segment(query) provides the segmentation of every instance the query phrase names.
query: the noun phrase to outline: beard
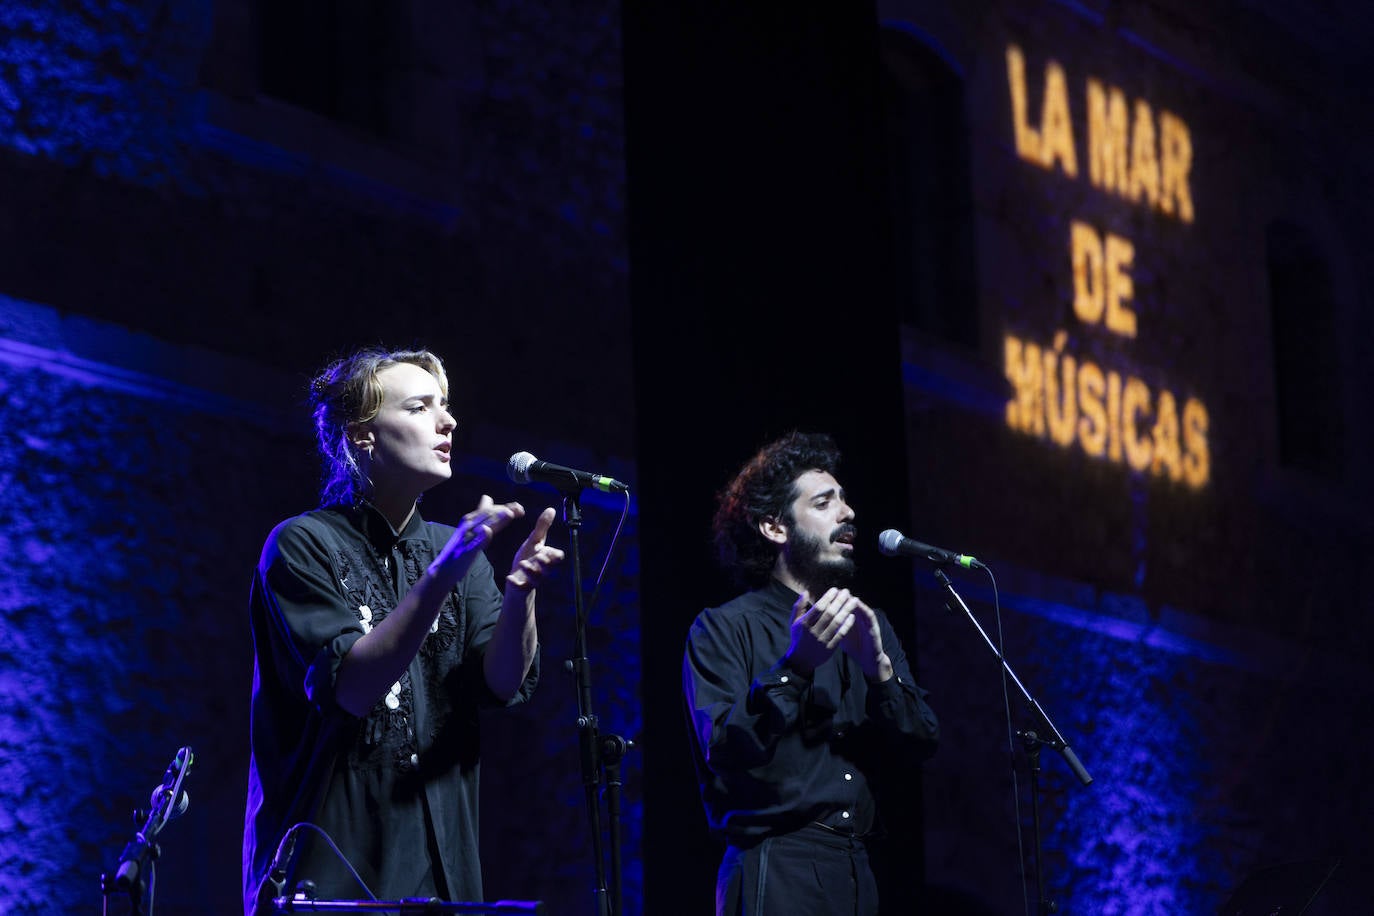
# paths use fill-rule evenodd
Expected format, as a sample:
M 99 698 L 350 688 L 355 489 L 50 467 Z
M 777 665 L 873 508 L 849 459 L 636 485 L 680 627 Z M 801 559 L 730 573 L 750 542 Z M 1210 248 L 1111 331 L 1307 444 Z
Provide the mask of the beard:
M 845 585 L 852 580 L 856 571 L 856 564 L 852 557 L 846 556 L 821 558 L 821 553 L 828 541 L 795 529 L 784 547 L 783 561 L 790 574 L 806 587 L 813 600 L 820 597 L 829 588 Z M 832 532 L 828 542 L 833 543 L 839 535 L 855 531 L 854 526 L 846 524 L 838 527 Z

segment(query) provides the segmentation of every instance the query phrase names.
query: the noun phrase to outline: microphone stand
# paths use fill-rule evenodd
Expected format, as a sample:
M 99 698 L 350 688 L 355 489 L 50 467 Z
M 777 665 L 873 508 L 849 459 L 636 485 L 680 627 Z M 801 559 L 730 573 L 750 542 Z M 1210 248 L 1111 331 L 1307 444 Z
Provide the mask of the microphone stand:
M 147 816 L 143 827 L 136 832 L 121 854 L 117 872 L 113 875 L 106 873 L 100 875 L 103 899 L 102 913 L 111 916 L 111 898 L 122 893 L 128 896 L 128 912 L 133 916 L 151 916 L 153 909 L 153 887 L 154 863 L 161 853 L 160 845 L 155 841 L 161 825 L 160 811 L 155 807 Z M 134 809 L 135 823 L 144 815 L 143 809 Z
M 568 664 L 576 679 L 578 706 L 577 726 L 579 734 L 581 771 L 595 863 L 595 911 L 598 916 L 618 916 L 622 909 L 620 809 L 622 783 L 620 763 L 631 742 L 617 735 L 600 735 L 598 718 L 593 711 L 590 665 L 588 660 L 586 631 L 587 617 L 582 579 L 579 533 L 581 525 L 580 488 L 560 488 L 563 494 L 564 520 L 569 530 L 575 616 L 575 656 Z M 608 899 L 598 791 L 604 779 L 607 788 L 608 834 L 613 882 L 612 892 Z
M 1040 747 L 1049 747 L 1059 752 L 1069 767 L 1085 787 L 1094 781 L 1039 703 L 1027 690 L 966 604 L 954 588 L 949 576 L 939 567 L 933 573 L 954 602 L 960 607 L 998 660 L 1002 670 L 1016 686 L 1028 707 L 1036 713 L 1050 736 L 1045 738 L 1032 731 L 1016 732 L 1026 745 L 1030 764 L 1030 776 L 1034 838 L 1035 882 L 1039 896 L 1038 909 L 1039 916 L 1047 916 L 1055 911 L 1057 905 L 1045 895 L 1041 851 L 1041 829 L 1038 792 Z
M 140 808 L 133 812 L 135 823 L 144 818 L 144 823 L 121 853 L 115 874 L 101 874 L 103 902 L 102 913 L 109 915 L 111 896 L 127 894 L 131 916 L 151 916 L 154 902 L 155 863 L 162 851 L 156 839 L 168 821 L 184 812 L 190 798 L 181 788 L 194 758 L 192 749 L 188 746 L 180 748 L 169 767 L 162 784 L 155 789 L 146 817 Z

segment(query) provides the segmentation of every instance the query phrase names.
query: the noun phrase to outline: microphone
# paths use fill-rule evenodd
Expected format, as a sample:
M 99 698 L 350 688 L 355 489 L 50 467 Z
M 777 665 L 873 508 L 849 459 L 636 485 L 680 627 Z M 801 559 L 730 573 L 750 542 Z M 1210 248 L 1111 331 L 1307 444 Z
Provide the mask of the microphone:
M 150 798 L 150 804 L 154 810 L 163 810 L 165 815 L 164 820 L 170 820 L 185 814 L 189 806 L 189 791 L 183 790 L 177 795 L 176 802 L 166 809 L 159 808 L 160 805 L 167 805 L 171 797 L 171 788 L 165 785 L 154 788 Z
M 192 750 L 189 746 L 180 748 L 167 768 L 161 785 L 154 789 L 150 798 L 150 805 L 154 811 L 162 811 L 164 821 L 173 819 L 184 814 L 189 806 L 189 793 L 180 786 L 195 760 Z
M 925 559 L 937 565 L 955 565 L 974 570 L 985 570 L 987 566 L 970 555 L 959 554 L 907 538 L 895 529 L 887 529 L 879 535 L 879 551 L 886 556 L 911 556 Z
M 629 485 L 610 477 L 573 469 L 538 459 L 529 452 L 520 451 L 510 457 L 507 467 L 507 476 L 513 483 L 526 484 L 538 482 L 546 483 L 566 493 L 591 488 L 610 493 L 629 491 Z

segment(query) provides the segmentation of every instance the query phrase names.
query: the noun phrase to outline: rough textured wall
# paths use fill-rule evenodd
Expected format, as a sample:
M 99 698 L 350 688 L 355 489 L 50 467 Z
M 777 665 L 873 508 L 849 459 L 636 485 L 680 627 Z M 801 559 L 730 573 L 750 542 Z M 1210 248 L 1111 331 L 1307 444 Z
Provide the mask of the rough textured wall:
M 0 261 L 8 294 L 131 326 L 153 328 L 164 339 L 242 356 L 287 371 L 306 371 L 328 353 L 364 340 L 424 340 L 447 354 L 472 354 L 473 368 L 459 373 L 473 410 L 504 418 L 518 412 L 566 441 L 586 441 L 611 454 L 628 454 L 633 418 L 627 387 L 628 332 L 618 25 L 614 3 L 554 10 L 513 4 L 481 7 L 413 2 L 389 7 L 397 42 L 385 106 L 394 116 L 380 135 L 273 98 L 258 85 L 257 48 L 263 39 L 248 0 L 177 3 L 10 5 L 14 29 L 0 46 L 1 143 L 5 149 L 0 186 L 9 205 L 0 226 Z
M 246 700 L 251 680 L 251 650 L 243 610 L 248 578 L 261 539 L 279 515 L 313 488 L 313 468 L 282 465 L 265 474 L 272 457 L 309 447 L 304 438 L 226 411 L 227 403 L 202 392 L 85 361 L 59 362 L 61 355 L 5 340 L 0 352 L 0 411 L 15 434 L 0 453 L 3 589 L 5 710 L 0 726 L 4 772 L 4 870 L 13 877 L 2 894 L 8 912 L 37 913 L 95 908 L 99 902 L 99 874 L 112 868 L 134 830 L 129 812 L 147 801 L 177 747 L 191 744 L 197 756 L 187 784 L 193 802 L 186 816 L 166 827 L 160 898 L 172 912 L 231 912 L 245 781 Z
M 1363 902 L 1360 875 L 1372 851 L 1359 822 L 1372 799 L 1363 776 L 1374 754 L 1358 736 L 1361 711 L 1372 698 L 1357 668 L 1302 648 L 1217 629 L 1200 619 L 1177 616 L 1160 625 L 1143 613 L 1127 614 L 1104 595 L 1088 607 L 1026 595 L 1003 583 L 1002 623 L 1008 662 L 1077 752 L 1095 782 L 1083 787 L 1055 751 L 1042 751 L 1040 793 L 1046 891 L 1067 912 L 1132 914 L 1215 912 L 1248 874 L 1266 865 L 1325 858 L 1344 862 L 1314 913 L 1357 912 Z M 1019 739 L 1012 754 L 996 661 L 962 613 L 947 615 L 928 575 L 917 575 L 927 589 L 918 600 L 924 680 L 942 717 L 944 744 L 926 773 L 929 881 L 954 912 L 1012 912 L 1020 909 L 1019 839 L 1031 869 L 1032 815 L 1027 756 Z M 990 590 L 972 577 L 955 585 L 993 638 L 998 634 Z M 1044 730 L 1010 688 L 1014 728 Z M 1012 764 L 1020 790 L 1019 824 L 1012 802 Z
M 21 2 L 7 3 L 0 15 L 0 135 L 6 147 L 100 175 L 156 186 L 187 180 L 186 151 L 197 121 L 197 98 L 187 89 L 194 83 L 202 49 L 208 38 L 211 3 L 206 0 L 183 0 L 173 3 Z

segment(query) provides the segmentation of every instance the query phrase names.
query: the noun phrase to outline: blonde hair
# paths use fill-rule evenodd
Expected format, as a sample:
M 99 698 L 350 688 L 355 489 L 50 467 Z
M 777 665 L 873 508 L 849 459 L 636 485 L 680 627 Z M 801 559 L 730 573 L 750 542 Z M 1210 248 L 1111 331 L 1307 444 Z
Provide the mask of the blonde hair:
M 448 380 L 441 360 L 429 350 L 390 350 L 375 347 L 363 349 L 333 362 L 311 382 L 310 395 L 318 447 L 324 463 L 324 477 L 321 492 L 321 506 L 356 502 L 367 492 L 368 484 L 358 463 L 353 442 L 349 438 L 350 424 L 369 421 L 378 415 L 384 396 L 384 390 L 377 374 L 392 366 L 406 363 L 418 366 L 434 376 L 444 397 L 448 398 Z

